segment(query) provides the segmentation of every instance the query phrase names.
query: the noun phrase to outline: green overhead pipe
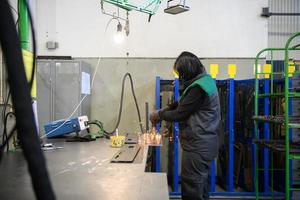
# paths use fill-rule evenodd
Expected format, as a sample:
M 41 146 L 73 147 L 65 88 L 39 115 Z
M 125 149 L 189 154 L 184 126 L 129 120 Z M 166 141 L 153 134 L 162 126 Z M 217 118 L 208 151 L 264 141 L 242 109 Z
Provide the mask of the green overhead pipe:
M 20 40 L 21 44 L 21 48 L 25 50 L 30 50 L 29 39 L 29 18 L 25 0 L 18 0 L 18 25 Z

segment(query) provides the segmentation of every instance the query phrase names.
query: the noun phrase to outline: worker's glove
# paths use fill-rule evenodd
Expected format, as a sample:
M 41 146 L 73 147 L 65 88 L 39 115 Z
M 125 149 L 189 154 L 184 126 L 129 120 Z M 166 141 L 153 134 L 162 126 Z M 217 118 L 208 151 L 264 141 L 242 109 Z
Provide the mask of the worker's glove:
M 160 119 L 158 111 L 155 111 L 151 113 L 150 116 L 150 120 L 153 126 L 154 125 L 155 125 L 161 121 L 161 119 Z

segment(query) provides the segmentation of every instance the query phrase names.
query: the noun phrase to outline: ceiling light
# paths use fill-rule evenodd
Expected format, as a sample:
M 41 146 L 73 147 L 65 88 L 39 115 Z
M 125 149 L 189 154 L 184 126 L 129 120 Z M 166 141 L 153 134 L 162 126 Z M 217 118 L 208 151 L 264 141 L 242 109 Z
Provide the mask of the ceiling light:
M 124 36 L 122 32 L 122 26 L 120 22 L 119 22 L 117 26 L 117 31 L 115 35 L 114 36 L 114 41 L 118 44 L 122 43 L 124 40 Z
M 163 11 L 166 13 L 175 15 L 176 14 L 177 14 L 191 10 L 190 9 L 189 7 L 185 5 L 185 0 L 182 1 L 183 0 L 180 0 L 180 2 L 178 4 L 174 5 L 170 5 L 170 1 L 171 2 L 174 0 L 169 0 L 167 3 L 167 8 Z

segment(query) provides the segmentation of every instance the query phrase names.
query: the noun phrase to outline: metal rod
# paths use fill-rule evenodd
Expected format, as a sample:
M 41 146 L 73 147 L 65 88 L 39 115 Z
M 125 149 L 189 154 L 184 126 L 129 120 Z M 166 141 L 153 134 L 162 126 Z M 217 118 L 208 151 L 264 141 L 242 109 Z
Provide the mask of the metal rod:
M 268 148 L 264 148 L 263 153 L 264 151 L 264 192 L 268 192 L 269 188 L 269 170 L 268 172 L 269 166 L 269 152 Z M 264 139 L 268 140 L 270 136 L 269 124 L 270 123 L 266 122 L 264 124 Z M 269 115 L 269 99 L 270 98 L 266 97 L 264 99 L 264 114 L 265 116 Z M 270 80 L 267 78 L 265 78 L 264 81 L 264 93 L 268 93 L 270 92 L 269 83 L 270 85 Z
M 210 192 L 215 192 L 216 188 L 216 178 L 215 169 L 216 165 L 215 164 L 215 160 L 212 160 L 211 164 L 211 168 L 210 181 Z M 214 81 L 216 81 L 215 78 Z
M 234 188 L 234 183 L 233 179 L 234 179 L 233 171 L 234 167 L 234 79 L 230 78 L 229 81 L 229 108 L 228 106 L 229 112 L 229 116 L 228 114 L 229 120 L 229 143 L 229 152 L 228 171 L 228 190 L 229 192 L 233 192 Z
M 259 89 L 258 64 L 259 56 L 266 50 L 261 50 L 257 55 L 255 61 L 255 116 L 258 116 L 258 103 Z M 257 200 L 259 199 L 258 178 L 258 160 L 257 162 L 258 154 L 258 149 L 257 151 L 258 145 L 256 144 L 255 143 L 253 147 L 254 149 L 254 159 L 255 173 L 254 177 L 255 189 L 255 195 Z M 258 121 L 254 120 L 254 139 L 259 139 L 259 132 L 258 125 Z
M 288 101 L 289 106 L 288 115 L 291 116 L 293 115 L 292 99 L 290 98 L 289 98 Z M 293 176 L 292 167 L 290 167 L 288 172 L 290 177 L 289 180 L 290 178 L 290 188 L 292 188 L 293 183 L 292 178 Z M 289 128 L 288 134 L 289 136 L 289 142 L 292 141 L 292 136 L 293 132 L 292 128 Z M 289 81 L 288 86 L 290 88 L 292 88 L 292 78 L 289 77 Z M 289 166 L 293 166 L 292 160 L 289 160 Z M 290 189 L 290 196 L 292 196 L 292 192 Z M 288 65 L 287 67 L 289 67 Z M 288 91 L 289 93 L 289 90 Z M 290 97 L 290 94 L 289 96 Z
M 158 75 L 156 78 L 156 110 L 158 110 L 161 108 L 160 91 L 160 78 Z M 155 167 L 156 172 L 160 172 L 160 147 L 155 147 L 156 164 Z M 156 126 L 157 133 L 158 132 L 160 132 L 160 124 L 159 122 Z
M 179 165 L 179 145 L 178 141 L 179 131 L 179 126 L 178 122 L 175 122 L 174 125 L 174 135 L 173 139 L 174 143 L 174 174 L 173 172 L 174 179 L 174 183 L 173 188 L 174 186 L 174 192 L 178 192 L 179 190 Z M 174 96 L 174 100 L 175 102 L 179 100 L 179 80 L 177 79 L 175 79 Z
M 271 94 L 273 94 L 274 90 L 274 82 L 273 84 L 274 76 L 274 71 L 273 67 L 274 69 L 273 55 L 273 51 L 271 51 L 271 73 L 272 71 L 271 76 Z
M 300 16 L 300 13 L 277 13 L 271 12 L 270 11 L 269 16 Z
M 145 113 L 146 117 L 145 115 L 146 123 L 145 121 L 146 128 L 146 132 L 150 131 L 149 130 L 149 104 L 147 101 L 145 104 Z

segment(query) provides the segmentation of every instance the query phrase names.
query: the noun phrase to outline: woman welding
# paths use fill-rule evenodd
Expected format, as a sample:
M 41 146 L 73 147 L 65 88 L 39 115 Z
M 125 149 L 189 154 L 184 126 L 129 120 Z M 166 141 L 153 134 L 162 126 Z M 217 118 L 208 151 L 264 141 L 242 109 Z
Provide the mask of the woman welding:
M 220 120 L 220 106 L 218 92 L 215 82 L 206 72 L 204 67 L 197 56 L 189 52 L 182 52 L 176 60 L 174 66 L 174 72 L 178 74 L 179 80 L 183 84 L 184 90 L 179 101 L 160 110 L 154 112 L 150 114 L 150 119 L 153 125 L 163 120 L 170 122 L 178 121 L 180 130 L 180 139 L 183 152 L 182 153 L 181 183 L 182 199 L 185 200 L 205 200 L 209 199 L 209 180 L 210 162 L 217 156 L 218 148 L 218 135 Z

